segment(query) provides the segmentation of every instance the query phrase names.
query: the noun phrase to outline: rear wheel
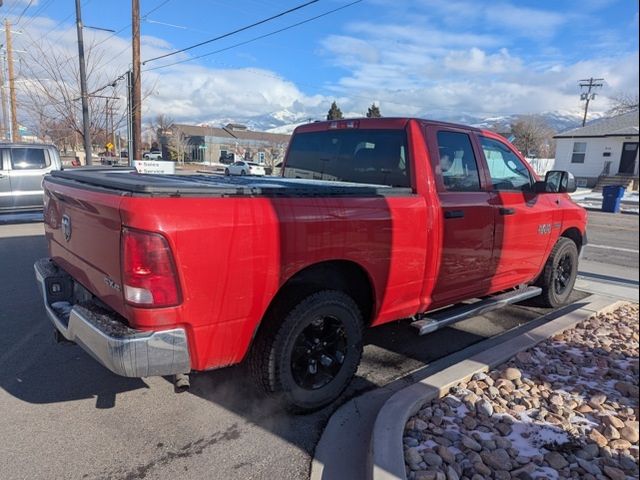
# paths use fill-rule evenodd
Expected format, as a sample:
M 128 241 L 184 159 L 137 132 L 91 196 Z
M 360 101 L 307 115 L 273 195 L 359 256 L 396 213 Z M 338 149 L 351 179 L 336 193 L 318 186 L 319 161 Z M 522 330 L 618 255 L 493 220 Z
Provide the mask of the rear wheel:
M 576 244 L 571 240 L 567 238 L 561 237 L 554 247 L 536 284 L 542 288 L 542 293 L 539 299 L 540 303 L 544 306 L 555 308 L 562 306 L 566 303 L 573 289 L 577 275 L 578 265 L 578 250 Z
M 352 299 L 343 292 L 328 290 L 309 295 L 288 311 L 281 321 L 274 319 L 261 334 L 254 345 L 250 361 L 250 367 L 256 381 L 266 393 L 279 397 L 287 409 L 299 412 L 313 411 L 326 405 L 337 399 L 347 386 L 355 373 L 362 355 L 362 317 L 358 307 Z

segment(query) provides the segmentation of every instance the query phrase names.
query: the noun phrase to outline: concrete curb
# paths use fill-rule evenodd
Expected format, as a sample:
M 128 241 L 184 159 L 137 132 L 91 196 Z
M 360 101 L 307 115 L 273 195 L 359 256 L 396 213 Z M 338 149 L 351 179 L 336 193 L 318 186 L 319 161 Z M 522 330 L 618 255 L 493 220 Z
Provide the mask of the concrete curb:
M 580 322 L 595 314 L 610 312 L 622 305 L 629 303 L 625 301 L 614 301 L 594 294 L 589 303 L 583 307 L 546 323 L 521 335 L 473 356 L 399 391 L 387 400 L 377 415 L 370 444 L 373 480 L 406 480 L 404 456 L 402 441 L 404 427 L 409 418 L 419 410 L 422 404 L 446 394 L 451 387 L 459 383 L 470 379 L 474 374 L 487 371 L 505 362 L 518 353 L 528 349 L 556 334 L 573 327 Z

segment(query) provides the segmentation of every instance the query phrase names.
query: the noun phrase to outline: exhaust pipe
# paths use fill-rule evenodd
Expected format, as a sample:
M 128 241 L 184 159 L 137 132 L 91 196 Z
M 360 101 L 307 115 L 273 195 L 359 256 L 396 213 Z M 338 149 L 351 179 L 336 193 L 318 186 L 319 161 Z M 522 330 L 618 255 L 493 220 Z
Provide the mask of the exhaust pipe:
M 180 374 L 176 374 L 174 378 L 174 389 L 175 393 L 181 393 L 189 390 L 190 386 L 190 379 L 188 373 L 184 373 Z
M 72 341 L 65 338 L 61 332 L 56 328 L 54 328 L 53 335 L 55 343 L 60 344 L 75 345 L 75 342 Z

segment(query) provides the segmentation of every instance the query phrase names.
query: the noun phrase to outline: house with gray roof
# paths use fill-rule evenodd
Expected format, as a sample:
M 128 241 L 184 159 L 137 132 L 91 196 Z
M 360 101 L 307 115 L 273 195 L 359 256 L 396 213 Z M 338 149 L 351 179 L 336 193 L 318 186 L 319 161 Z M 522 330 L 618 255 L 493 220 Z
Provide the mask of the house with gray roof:
M 638 189 L 638 180 L 639 122 L 639 114 L 638 109 L 627 113 L 594 121 L 583 127 L 566 131 L 554 136 L 557 142 L 554 169 L 571 171 L 578 181 L 578 185 L 593 188 L 599 191 L 604 185 L 623 184 L 634 189 Z

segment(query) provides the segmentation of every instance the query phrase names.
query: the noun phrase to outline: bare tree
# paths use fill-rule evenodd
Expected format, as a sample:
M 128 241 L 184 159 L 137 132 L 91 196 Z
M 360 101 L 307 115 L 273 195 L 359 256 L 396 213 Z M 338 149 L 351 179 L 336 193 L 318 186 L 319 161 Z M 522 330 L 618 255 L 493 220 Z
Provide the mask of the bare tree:
M 170 117 L 164 114 L 159 114 L 151 121 L 150 125 L 152 129 L 157 135 L 159 141 L 160 137 L 166 133 L 173 128 L 174 124 L 174 120 Z
M 639 98 L 638 91 L 634 94 L 626 92 L 616 94 L 609 99 L 612 101 L 612 106 L 607 112 L 607 114 L 612 116 L 627 113 L 631 111 L 638 110 L 639 106 Z
M 171 132 L 171 134 L 169 137 L 168 147 L 172 158 L 173 159 L 180 163 L 184 163 L 186 154 L 190 146 L 189 138 L 179 129 L 174 128 Z
M 555 132 L 543 119 L 538 116 L 532 115 L 526 115 L 518 118 L 511 126 L 512 133 L 515 138 L 513 144 L 520 150 L 522 154 L 528 157 L 533 157 L 550 158 L 555 153 L 555 142 L 553 138 Z
M 25 122 L 38 131 L 45 130 L 50 138 L 55 141 L 71 142 L 75 148 L 83 144 L 83 134 L 79 84 L 79 66 L 75 57 L 70 57 L 68 52 L 46 41 L 33 41 L 20 65 L 21 105 L 27 117 Z M 112 131 L 116 131 L 126 122 L 126 102 L 124 98 L 125 87 L 124 82 L 114 81 L 118 75 L 108 68 L 109 63 L 105 58 L 105 49 L 97 48 L 94 42 L 86 45 L 85 49 L 89 95 L 90 129 L 93 144 L 103 146 L 110 140 Z

